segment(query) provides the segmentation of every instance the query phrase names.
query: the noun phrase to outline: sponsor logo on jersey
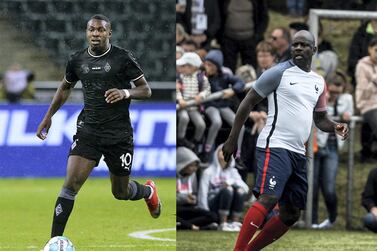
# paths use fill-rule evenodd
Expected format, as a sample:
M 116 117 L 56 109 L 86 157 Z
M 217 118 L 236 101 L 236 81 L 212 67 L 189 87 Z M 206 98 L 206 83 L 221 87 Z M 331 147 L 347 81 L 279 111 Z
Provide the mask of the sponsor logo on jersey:
M 101 70 L 102 67 L 98 66 L 93 66 L 91 69 L 95 71 L 97 71 Z
M 290 85 L 294 85 L 298 84 L 298 82 L 290 82 Z
M 318 84 L 315 84 L 315 88 L 316 94 L 318 94 L 319 88 L 317 85 Z

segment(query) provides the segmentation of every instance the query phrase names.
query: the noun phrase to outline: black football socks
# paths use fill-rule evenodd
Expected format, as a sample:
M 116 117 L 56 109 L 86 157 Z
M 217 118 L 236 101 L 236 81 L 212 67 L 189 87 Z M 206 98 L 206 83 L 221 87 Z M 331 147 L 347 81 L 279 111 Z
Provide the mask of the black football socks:
M 58 236 L 62 236 L 67 222 L 73 208 L 76 192 L 73 191 L 69 189 L 63 188 L 60 193 L 55 205 L 51 234 L 51 237 Z
M 152 192 L 151 188 L 148 186 L 142 185 L 137 182 L 138 181 L 131 180 L 128 185 L 128 189 L 129 195 L 130 200 L 139 200 L 145 198 L 149 198 Z

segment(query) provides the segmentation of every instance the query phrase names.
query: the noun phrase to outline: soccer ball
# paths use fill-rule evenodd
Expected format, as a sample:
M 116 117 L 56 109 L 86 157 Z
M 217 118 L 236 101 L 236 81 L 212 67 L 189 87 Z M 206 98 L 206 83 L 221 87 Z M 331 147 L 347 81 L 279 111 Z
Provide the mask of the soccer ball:
M 60 236 L 56 236 L 54 237 L 48 241 L 43 250 L 44 251 L 75 251 L 75 249 L 72 243 L 67 237 Z

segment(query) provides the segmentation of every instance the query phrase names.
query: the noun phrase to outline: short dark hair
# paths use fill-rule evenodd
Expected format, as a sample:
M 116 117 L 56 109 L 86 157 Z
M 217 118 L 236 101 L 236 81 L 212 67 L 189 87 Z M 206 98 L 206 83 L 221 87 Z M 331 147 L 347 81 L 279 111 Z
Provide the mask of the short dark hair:
M 102 20 L 107 22 L 109 28 L 111 29 L 111 23 L 109 18 L 102 14 L 97 14 L 93 15 L 90 19 L 91 20 L 93 19 L 98 20 Z

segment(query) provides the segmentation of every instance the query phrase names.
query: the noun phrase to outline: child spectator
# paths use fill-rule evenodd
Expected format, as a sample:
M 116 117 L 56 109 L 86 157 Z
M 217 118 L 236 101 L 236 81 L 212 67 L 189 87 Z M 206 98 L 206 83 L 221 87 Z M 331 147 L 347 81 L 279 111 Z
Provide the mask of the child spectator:
M 207 137 L 204 145 L 204 149 L 202 157 L 202 161 L 206 163 L 209 161 L 210 153 L 212 149 L 219 131 L 221 128 L 223 118 L 232 127 L 235 116 L 235 114 L 231 107 L 231 98 L 237 93 L 242 93 L 244 88 L 244 82 L 239 78 L 235 76 L 227 74 L 222 71 L 223 65 L 223 53 L 219 50 L 211 50 L 205 58 L 204 65 L 205 69 L 211 88 L 211 93 L 223 91 L 223 98 L 205 104 L 205 112 L 210 121 L 211 124 L 209 128 Z M 239 151 L 241 150 L 241 146 L 243 135 L 241 131 L 238 143 Z M 239 161 L 240 151 L 236 157 L 236 161 Z
M 236 162 L 232 159 L 228 164 L 224 161 L 224 157 L 222 151 L 222 144 L 217 147 L 217 148 L 214 154 L 213 160 L 207 169 L 205 169 L 201 178 L 199 187 L 198 202 L 198 207 L 218 213 L 220 223 L 219 230 L 226 231 L 240 231 L 241 224 L 240 219 L 243 213 L 244 205 L 244 201 L 249 189 L 246 183 L 241 178 L 238 172 L 234 167 Z
M 186 107 L 189 100 L 195 100 L 196 104 L 200 104 L 201 101 L 210 94 L 210 86 L 207 77 L 199 69 L 202 64 L 202 62 L 198 54 L 192 52 L 188 52 L 175 62 L 178 68 L 177 81 L 177 101 L 179 105 L 178 118 L 178 127 L 177 136 L 178 140 L 177 142 L 178 146 L 185 146 L 192 149 L 202 140 L 206 125 L 203 119 L 198 106 Z M 194 124 L 195 130 L 193 139 L 195 144 L 189 141 L 185 138 L 187 127 L 190 121 Z
M 217 220 L 216 214 L 210 212 L 210 211 L 202 209 L 196 207 L 197 203 L 197 182 L 196 171 L 198 170 L 199 162 L 199 158 L 190 149 L 183 147 L 177 147 L 177 180 L 176 178 L 177 185 L 176 189 L 177 217 L 177 229 L 186 229 L 197 230 L 216 222 Z

